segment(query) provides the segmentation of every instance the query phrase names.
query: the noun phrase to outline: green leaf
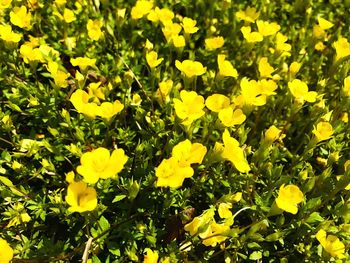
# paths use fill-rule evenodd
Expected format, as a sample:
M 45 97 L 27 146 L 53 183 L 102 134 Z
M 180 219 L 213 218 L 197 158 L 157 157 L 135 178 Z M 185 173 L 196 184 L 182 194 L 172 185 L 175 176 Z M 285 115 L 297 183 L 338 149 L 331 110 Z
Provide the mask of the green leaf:
M 316 197 L 318 198 L 313 198 L 309 200 L 306 204 L 304 208 L 305 211 L 307 211 L 314 208 L 315 207 L 321 204 L 321 197 Z
M 271 234 L 265 237 L 265 240 L 268 242 L 274 242 L 280 239 L 281 238 L 283 233 L 281 232 L 278 232 Z
M 307 218 L 306 222 L 311 224 L 314 223 L 320 222 L 324 221 L 324 218 L 321 216 L 320 216 L 319 212 L 314 212 Z
M 109 229 L 110 225 L 107 219 L 103 216 L 101 216 L 101 218 L 99 220 L 99 224 L 102 229 L 102 231 L 104 231 L 108 229 Z
M 8 101 L 8 106 L 15 111 L 20 112 L 22 112 L 21 108 L 17 105 L 12 103 L 13 102 Z
M 3 151 L 1 154 L 1 158 L 6 161 L 9 162 L 11 161 L 11 154 L 7 151 Z
M 248 248 L 252 249 L 256 248 L 254 249 L 258 249 L 262 247 L 257 243 L 255 242 L 250 242 L 249 244 L 248 242 L 248 246 L 247 244 Z
M 13 185 L 12 181 L 7 178 L 3 176 L 0 176 L 0 181 L 5 185 L 9 187 L 13 187 Z
M 258 260 L 262 258 L 262 252 L 260 251 L 254 251 L 251 255 L 250 253 L 249 259 L 254 260 Z
M 114 203 L 118 202 L 122 200 L 127 196 L 125 195 L 118 195 L 113 199 L 112 203 Z
M 92 258 L 91 262 L 92 260 L 92 263 L 101 263 L 101 262 L 98 257 L 94 255 L 95 256 L 92 256 L 91 260 Z

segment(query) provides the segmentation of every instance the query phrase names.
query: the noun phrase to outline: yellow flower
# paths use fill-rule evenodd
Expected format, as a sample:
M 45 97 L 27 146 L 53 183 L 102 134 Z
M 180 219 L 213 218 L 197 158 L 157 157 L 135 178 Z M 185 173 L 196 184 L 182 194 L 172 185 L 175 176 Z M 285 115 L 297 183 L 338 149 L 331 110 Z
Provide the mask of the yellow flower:
M 230 210 L 232 207 L 232 203 L 220 203 L 218 209 L 218 213 L 220 217 L 224 219 L 225 218 L 233 217 L 232 216 L 232 212 Z
M 191 34 L 196 33 L 199 29 L 199 28 L 195 26 L 197 22 L 195 22 L 197 21 L 187 17 L 184 17 L 181 24 L 183 28 L 185 33 L 187 34 Z
M 212 50 L 220 48 L 224 45 L 224 38 L 220 36 L 216 37 L 213 37 L 205 39 L 205 48 L 209 50 Z
M 103 118 L 109 120 L 115 115 L 122 111 L 122 110 L 124 107 L 124 106 L 119 100 L 115 100 L 113 103 L 109 102 L 103 102 L 99 107 L 99 109 L 98 114 Z
M 8 224 L 7 223 L 7 228 L 29 222 L 31 219 L 31 218 L 27 212 L 26 213 L 25 207 L 19 202 L 12 206 L 14 207 L 12 208 L 15 212 L 12 217 Z M 1 258 L 0 261 L 1 263 Z
M 7 228 L 28 222 L 32 219 L 31 218 L 28 214 L 29 213 L 24 212 L 19 214 L 15 217 L 10 220 L 7 226 Z
M 157 263 L 158 261 L 158 256 L 159 258 L 157 251 L 153 251 L 149 248 L 147 248 L 145 249 L 146 255 L 144 255 L 144 258 L 143 263 Z
M 66 4 L 67 0 L 56 0 L 54 1 L 56 5 L 61 6 Z
M 92 66 L 90 67 L 95 66 L 96 60 L 97 59 L 91 59 L 87 57 L 79 57 L 75 58 L 71 58 L 70 61 L 71 62 L 73 66 L 79 66 L 80 70 L 83 71 L 87 68 L 87 67 Z
M 27 43 L 22 44 L 20 48 L 20 53 L 25 63 L 29 63 L 35 61 L 45 62 L 44 61 L 44 59 L 42 53 L 39 48 L 32 48 L 32 46 L 29 42 L 25 42 Z
M 161 64 L 163 60 L 163 58 L 159 58 L 158 60 L 158 56 L 157 52 L 153 51 L 146 53 L 146 60 L 148 64 L 151 67 L 149 68 L 154 68 Z
M 275 126 L 273 125 L 271 126 L 266 130 L 264 139 L 266 140 L 264 141 L 271 143 L 278 139 L 280 137 L 282 137 L 281 134 L 282 131 Z
M 247 41 L 249 43 L 261 42 L 263 40 L 263 36 L 258 32 L 251 32 L 251 27 L 249 26 L 243 26 L 242 28 L 241 26 L 241 31 L 243 35 L 243 36 Z
M 346 173 L 350 168 L 350 160 L 347 160 L 344 164 L 344 169 Z
M 276 49 L 277 51 L 283 53 L 280 55 L 284 56 L 288 56 L 290 55 L 289 51 L 291 50 L 291 45 L 287 43 L 285 43 L 288 39 L 288 37 L 279 32 L 277 32 L 275 40 L 276 42 Z
M 67 78 L 71 75 L 68 73 L 66 73 L 60 70 L 57 70 L 57 72 L 52 74 L 52 76 L 56 85 L 61 88 L 66 88 L 68 85 Z
M 90 38 L 91 39 L 97 41 L 100 39 L 103 34 L 101 30 L 102 25 L 103 25 L 102 21 L 98 20 L 93 20 L 89 19 L 87 25 L 88 35 Z
M 198 231 L 203 232 L 200 230 L 206 230 L 202 228 L 204 228 L 206 224 L 213 220 L 215 213 L 213 209 L 212 208 L 204 211 L 201 215 L 196 217 L 189 223 L 184 226 L 185 231 L 191 232 L 190 233 L 191 237 L 192 236 L 196 235 Z
M 138 0 L 135 5 L 131 10 L 131 15 L 132 19 L 137 20 L 148 14 L 152 9 L 153 7 L 153 1 Z
M 45 57 L 45 59 L 52 60 L 59 57 L 60 53 L 58 51 L 46 44 L 41 44 L 38 48 L 43 57 Z M 34 50 L 36 50 L 35 48 Z
M 0 38 L 7 42 L 10 42 L 17 43 L 21 40 L 22 36 L 21 34 L 13 32 L 12 29 L 11 25 L 0 25 Z
M 77 172 L 84 177 L 84 181 L 91 184 L 95 183 L 100 179 L 115 178 L 118 173 L 123 169 L 126 162 L 127 162 L 128 158 L 125 154 L 123 149 L 115 149 L 111 155 L 108 149 L 101 147 L 96 149 L 89 152 L 84 153 L 80 159 L 81 164 L 77 168 Z
M 73 11 L 67 8 L 64 9 L 63 18 L 66 23 L 70 23 L 76 20 L 76 19 L 75 15 Z
M 75 175 L 74 171 L 71 171 L 65 174 L 65 178 L 66 182 L 70 183 L 74 182 Z
M 13 123 L 11 119 L 10 115 L 5 115 L 1 120 L 1 121 L 6 127 L 10 127 L 14 124 Z
M 142 99 L 140 95 L 138 94 L 133 94 L 132 98 L 131 105 L 136 106 L 140 106 L 142 101 Z
M 117 8 L 117 16 L 118 20 L 123 20 L 125 16 L 126 10 L 126 8 L 120 8 L 122 9 Z
M 350 44 L 346 38 L 340 37 L 337 41 L 333 43 L 333 45 L 336 51 L 336 59 L 334 60 L 338 60 L 342 58 L 350 55 Z
M 8 8 L 11 4 L 12 0 L 0 0 L 0 10 L 3 9 Z
M 193 176 L 194 172 L 194 170 L 189 166 L 181 166 L 179 165 L 179 161 L 176 157 L 172 157 L 168 159 L 164 159 L 161 163 L 156 169 L 157 185 L 157 187 L 168 187 L 177 188 L 181 186 L 182 186 L 184 180 Z
M 162 8 L 156 13 L 158 13 L 158 17 L 160 21 L 164 24 L 171 22 L 174 17 L 174 13 L 170 10 L 167 8 Z
M 314 91 L 308 91 L 308 87 L 306 83 L 298 79 L 294 79 L 292 82 L 288 82 L 288 86 L 292 94 L 296 99 L 302 103 L 304 102 L 304 100 L 308 102 L 314 102 L 316 101 L 317 93 Z
M 258 32 L 263 36 L 267 36 L 274 35 L 280 30 L 280 26 L 276 23 L 274 22 L 270 23 L 267 21 L 258 20 L 257 22 L 256 20 L 256 24 L 258 28 Z
M 21 28 L 30 30 L 29 29 L 31 28 L 31 14 L 29 11 L 27 14 L 27 10 L 26 6 L 23 6 L 19 7 L 14 7 L 12 11 L 10 13 L 10 20 L 12 24 Z
M 301 63 L 297 62 L 292 62 L 289 67 L 289 72 L 292 78 L 293 77 L 299 72 L 299 71 L 302 65 Z
M 187 126 L 188 125 L 189 125 L 195 120 L 203 116 L 206 113 L 203 111 L 204 105 L 204 98 L 193 91 L 188 91 L 182 90 L 180 93 L 181 100 L 177 99 L 173 99 L 176 114 L 179 118 L 183 120 L 183 124 Z
M 184 229 L 189 232 L 193 237 L 198 231 L 199 227 L 201 227 L 203 223 L 203 219 L 200 217 L 195 217 L 191 222 L 185 225 Z
M 169 96 L 169 94 L 173 86 L 173 81 L 171 80 L 167 80 L 159 83 L 159 87 L 156 92 L 155 96 L 159 103 L 162 104 L 166 102 L 168 102 Z
M 205 104 L 207 108 L 214 112 L 218 112 L 230 106 L 230 100 L 227 96 L 220 94 L 213 94 L 206 99 Z
M 86 183 L 82 181 L 76 182 L 74 181 L 70 183 L 67 189 L 67 194 L 65 199 L 66 201 L 70 206 L 67 211 L 74 212 L 79 212 L 79 213 L 87 211 L 91 211 L 95 209 L 97 205 L 97 196 L 96 191 L 93 187 L 88 187 Z
M 247 7 L 245 11 L 240 11 L 236 12 L 236 16 L 239 20 L 243 20 L 247 22 L 252 23 L 259 17 L 259 12 L 256 12 L 256 8 L 254 7 Z
M 328 254 L 329 253 L 332 257 L 336 257 L 340 259 L 341 259 L 345 258 L 345 247 L 344 243 L 339 240 L 337 236 L 331 235 L 327 235 L 326 231 L 322 229 L 320 229 L 316 234 L 317 239 Z
M 238 75 L 238 73 L 237 71 L 233 66 L 230 61 L 226 60 L 225 59 L 226 56 L 222 54 L 221 54 L 219 55 L 218 55 L 217 59 L 219 71 L 219 73 L 217 73 L 221 76 L 228 77 L 235 77 L 235 79 Z
M 57 86 L 62 88 L 66 88 L 68 85 L 67 78 L 71 75 L 68 73 L 66 73 L 58 69 L 59 67 L 58 63 L 53 61 L 49 61 L 48 64 L 48 70 L 51 74 L 51 75 L 54 79 L 54 81 Z
M 166 23 L 162 29 L 162 31 L 168 43 L 169 42 L 174 38 L 172 37 L 178 36 L 182 29 L 181 25 L 177 23 L 176 23 L 168 22 L 170 23 Z
M 153 9 L 148 13 L 147 18 L 148 20 L 153 22 L 155 23 L 159 21 L 158 13 L 160 9 L 158 8 L 160 7 L 155 7 L 155 9 Z
M 345 122 L 343 123 L 348 123 L 349 118 L 348 117 L 348 113 L 347 112 L 343 112 L 340 117 L 341 121 Z
M 11 168 L 15 170 L 18 170 L 22 168 L 24 166 L 22 164 L 16 161 L 13 161 Z
M 39 3 L 37 2 L 40 0 L 28 0 L 28 7 L 31 9 L 37 9 L 39 7 Z
M 195 143 L 193 144 L 187 139 L 183 141 L 174 146 L 172 152 L 172 156 L 178 160 L 180 166 L 184 167 L 193 164 L 198 163 L 196 164 L 201 164 L 205 155 L 207 151 L 207 148 L 201 144 L 199 143 Z
M 103 100 L 105 100 L 105 95 L 102 88 L 100 87 L 101 83 L 102 82 L 93 82 L 89 84 L 87 88 L 88 89 L 88 93 L 91 99 L 92 97 L 93 99 L 93 101 L 98 104 L 100 103 L 100 99 Z
M 343 94 L 348 97 L 350 97 L 350 76 L 349 76 L 344 79 Z
M 144 46 L 147 51 L 151 51 L 152 50 L 154 46 L 152 42 L 151 42 L 147 39 L 146 38 L 146 42 Z
M 259 61 L 258 69 L 260 74 L 260 77 L 262 78 L 273 77 L 270 75 L 274 72 L 274 68 L 269 64 L 267 57 L 262 57 Z
M 243 113 L 241 109 L 237 109 L 235 110 L 231 107 L 230 106 L 226 108 L 221 110 L 220 111 L 218 115 L 218 116 L 223 125 L 227 127 L 231 127 L 235 125 L 239 125 L 243 123 L 246 119 L 246 115 Z
M 316 43 L 314 47 L 315 49 L 315 50 L 319 51 L 323 51 L 326 47 L 323 43 L 324 42 L 320 41 Z
M 80 89 L 77 89 L 71 96 L 70 100 L 73 105 L 77 111 L 78 112 L 83 114 L 86 115 L 91 118 L 95 118 L 96 115 L 99 115 L 99 108 L 97 104 L 95 103 L 90 103 L 89 101 L 90 95 L 84 91 Z
M 322 27 L 318 25 L 314 25 L 313 28 L 313 35 L 316 39 L 320 39 L 325 38 L 326 34 L 326 32 L 321 28 Z
M 298 212 L 298 206 L 296 206 L 304 200 L 304 196 L 303 194 L 298 187 L 298 186 L 292 184 L 290 185 L 284 186 L 284 184 L 280 187 L 278 197 L 277 196 L 276 201 L 277 207 L 285 211 L 290 213 L 295 214 Z
M 7 242 L 7 241 L 1 238 L 0 239 L 0 263 L 8 263 L 12 260 L 13 256 L 13 250 Z
M 347 160 L 344 164 L 344 171 L 345 173 L 349 170 L 350 166 L 350 160 Z M 342 177 L 343 178 L 344 175 L 340 175 L 335 178 L 339 181 Z M 345 188 L 345 190 L 350 190 L 350 182 Z
M 330 28 L 334 26 L 334 24 L 327 20 L 321 17 L 319 17 L 317 18 L 319 26 L 324 30 L 330 29 Z
M 155 7 L 155 9 L 150 11 L 147 17 L 147 19 L 153 22 L 156 22 L 161 21 L 162 24 L 165 24 L 171 22 L 174 17 L 174 13 L 170 10 L 168 8 L 164 8 L 160 9 L 159 7 Z
M 162 258 L 160 262 L 161 263 L 171 263 L 170 258 L 171 257 L 164 257 L 166 258 Z
M 25 42 L 25 44 L 27 44 L 33 48 L 38 47 L 40 44 L 42 39 L 39 37 L 37 37 L 29 36 L 29 41 Z
M 258 82 L 254 80 L 250 80 L 250 81 L 246 78 L 245 77 L 241 80 L 240 84 L 241 90 L 241 95 L 236 98 L 235 100 L 235 104 L 240 105 L 248 105 L 261 106 L 266 104 L 266 95 L 263 94 L 262 91 L 261 87 Z
M 177 69 L 178 69 L 183 73 L 189 78 L 191 78 L 195 76 L 199 76 L 204 74 L 206 71 L 206 67 L 203 67 L 203 66 L 200 62 L 196 61 L 189 60 L 185 60 L 182 62 L 176 60 L 175 65 Z
M 225 130 L 222 137 L 223 137 L 223 144 L 219 143 L 215 143 L 215 151 L 219 153 L 221 156 L 223 158 L 230 161 L 239 172 L 245 173 L 250 171 L 250 168 L 248 163 L 244 155 L 244 153 L 241 147 L 239 147 L 239 142 L 235 139 L 231 137 L 227 129 L 225 129 Z
M 203 239 L 203 244 L 206 246 L 210 246 L 214 247 L 218 244 L 222 243 L 224 241 L 228 238 L 228 232 L 230 229 L 230 227 L 224 224 L 219 224 L 217 223 L 213 220 L 205 232 L 199 234 L 199 237 Z
M 186 45 L 185 38 L 184 36 L 180 35 L 175 35 L 177 36 L 172 36 L 172 42 L 174 46 L 174 47 L 178 48 L 182 48 Z
M 328 122 L 319 122 L 315 128 L 314 128 L 312 132 L 315 136 L 318 142 L 325 140 L 328 140 L 333 134 L 333 130 L 332 125 Z
M 261 94 L 269 96 L 272 95 L 276 94 L 275 90 L 277 89 L 277 84 L 273 80 L 269 80 L 263 79 L 259 81 L 255 84 L 258 86 L 258 90 L 259 90 Z

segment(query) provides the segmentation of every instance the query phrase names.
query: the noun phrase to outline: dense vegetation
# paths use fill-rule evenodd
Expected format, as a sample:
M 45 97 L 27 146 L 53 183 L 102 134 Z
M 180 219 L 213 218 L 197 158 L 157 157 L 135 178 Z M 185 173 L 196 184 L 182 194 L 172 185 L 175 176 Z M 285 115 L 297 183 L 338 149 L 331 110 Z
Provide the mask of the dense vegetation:
M 348 39 L 350 23 L 350 1 L 295 1 L 175 0 L 163 1 L 77 0 L 0 0 L 0 255 L 0 262 L 286 262 L 348 262 L 350 238 L 350 138 L 348 116 L 350 109 L 350 44 Z

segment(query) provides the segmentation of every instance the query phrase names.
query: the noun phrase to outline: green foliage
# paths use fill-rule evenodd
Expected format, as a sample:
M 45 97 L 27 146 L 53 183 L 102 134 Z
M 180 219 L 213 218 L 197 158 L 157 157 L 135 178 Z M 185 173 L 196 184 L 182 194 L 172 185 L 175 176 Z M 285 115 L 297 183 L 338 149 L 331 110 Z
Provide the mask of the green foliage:
M 348 118 L 350 111 L 350 45 L 347 38 L 350 1 L 249 1 L 215 1 L 209 0 L 187 1 L 113 1 L 109 0 L 49 1 L 39 0 L 17 1 L 0 0 L 0 214 L 0 258 L 11 251 L 1 243 L 5 239 L 14 252 L 12 262 L 161 262 L 347 262 L 350 257 L 347 249 L 350 243 L 350 150 L 350 133 Z M 209 48 L 206 39 L 223 36 L 224 44 Z M 226 102 L 220 102 L 218 97 L 211 103 L 208 97 L 220 94 L 225 96 Z M 87 66 L 75 59 L 80 57 L 95 59 Z M 166 8 L 174 13 L 174 18 L 167 18 L 168 14 L 155 8 Z M 186 25 L 185 17 L 195 19 L 196 25 Z M 20 6 L 26 6 L 26 12 L 16 16 Z M 169 20 L 178 25 L 180 32 L 170 26 Z M 218 55 L 226 55 L 223 63 L 218 62 Z M 246 26 L 251 26 L 251 32 L 243 35 Z M 258 28 L 259 20 L 270 23 Z M 150 57 L 151 51 L 155 51 L 158 58 Z M 264 57 L 269 65 L 261 65 Z

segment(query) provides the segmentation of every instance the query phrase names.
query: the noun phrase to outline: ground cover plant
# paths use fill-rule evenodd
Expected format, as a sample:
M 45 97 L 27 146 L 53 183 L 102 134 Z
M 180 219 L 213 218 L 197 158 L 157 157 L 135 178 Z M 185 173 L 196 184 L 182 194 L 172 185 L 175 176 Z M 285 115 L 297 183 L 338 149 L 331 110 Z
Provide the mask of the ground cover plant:
M 350 238 L 350 140 L 348 116 L 350 108 L 350 84 L 349 1 L 299 1 L 171 0 L 167 1 L 57 0 L 0 0 L 0 225 L 0 262 L 278 262 L 348 262 Z

